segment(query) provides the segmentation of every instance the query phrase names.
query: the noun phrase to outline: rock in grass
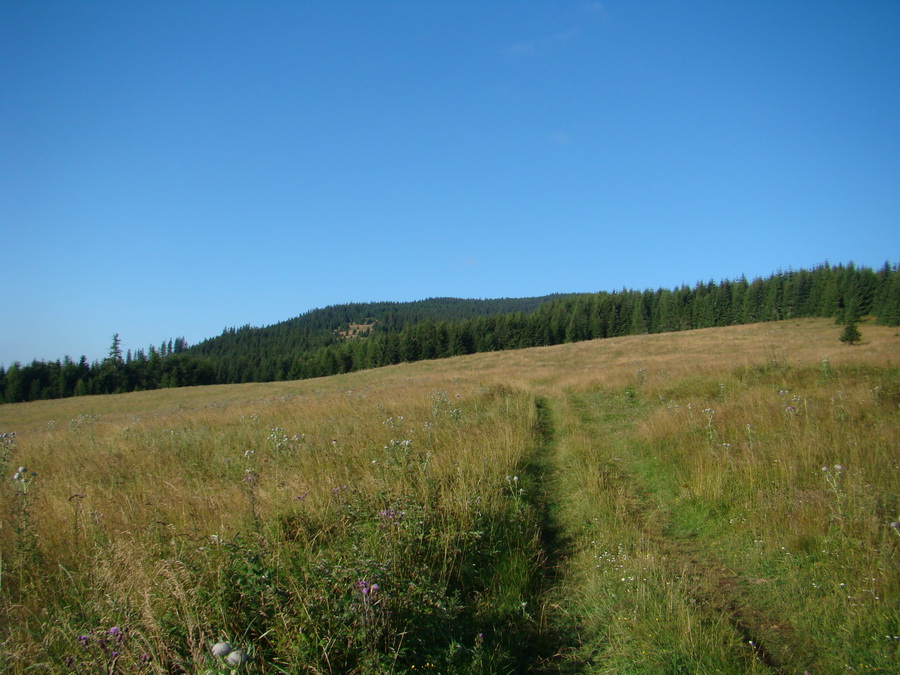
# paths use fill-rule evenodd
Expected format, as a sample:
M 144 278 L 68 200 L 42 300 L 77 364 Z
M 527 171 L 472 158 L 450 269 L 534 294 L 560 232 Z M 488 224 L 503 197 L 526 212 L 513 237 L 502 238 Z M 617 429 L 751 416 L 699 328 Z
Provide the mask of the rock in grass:
M 237 649 L 230 652 L 226 659 L 226 663 L 231 666 L 236 667 L 241 665 L 250 660 L 248 656 L 244 651 Z
M 218 658 L 221 657 L 226 657 L 232 650 L 230 643 L 222 641 L 224 642 L 219 642 L 214 645 L 211 650 L 213 656 Z

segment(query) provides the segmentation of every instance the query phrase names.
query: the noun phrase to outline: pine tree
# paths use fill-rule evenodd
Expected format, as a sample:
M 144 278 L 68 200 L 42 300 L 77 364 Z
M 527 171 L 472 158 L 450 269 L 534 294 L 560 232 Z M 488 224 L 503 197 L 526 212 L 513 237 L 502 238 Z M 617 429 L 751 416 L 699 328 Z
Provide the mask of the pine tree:
M 852 345 L 857 342 L 861 341 L 862 337 L 855 321 L 849 320 L 846 324 L 840 337 L 840 341 Z
M 118 364 L 122 362 L 121 340 L 118 333 L 115 333 L 112 338 L 112 344 L 110 348 L 108 359 L 114 364 Z
M 879 323 L 883 325 L 895 326 L 900 325 L 900 267 L 893 270 L 888 270 L 883 281 L 884 289 L 882 297 L 877 310 Z
M 119 378 L 120 372 L 124 363 L 122 355 L 121 344 L 119 334 L 115 333 L 112 338 L 112 343 L 109 352 L 109 356 L 103 361 L 103 376 L 105 383 L 103 393 L 116 393 L 118 386 L 120 386 Z

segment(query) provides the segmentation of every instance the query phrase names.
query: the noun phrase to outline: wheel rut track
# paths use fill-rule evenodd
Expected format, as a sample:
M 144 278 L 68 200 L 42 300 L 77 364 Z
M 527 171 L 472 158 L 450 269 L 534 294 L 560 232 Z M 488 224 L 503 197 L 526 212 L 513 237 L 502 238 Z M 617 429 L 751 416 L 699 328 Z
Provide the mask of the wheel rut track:
M 753 651 L 757 660 L 771 672 L 780 674 L 814 672 L 816 664 L 815 648 L 785 621 L 762 611 L 754 607 L 749 587 L 750 583 L 767 581 L 746 579 L 729 569 L 689 536 L 677 535 L 667 532 L 668 515 L 651 505 L 651 495 L 638 479 L 617 464 L 612 473 L 619 476 L 624 488 L 633 496 L 646 540 L 654 547 L 670 577 L 688 577 L 697 583 L 685 585 L 686 599 L 711 617 L 721 617 L 729 624 L 747 647 Z M 601 429 L 597 443 L 603 443 L 601 423 L 574 400 L 570 402 L 580 409 L 582 415 L 593 417 L 590 423 L 591 429 Z M 553 430 L 555 444 L 567 430 Z
M 758 660 L 774 673 L 783 674 L 813 671 L 816 659 L 814 647 L 800 636 L 790 624 L 754 608 L 747 586 L 751 581 L 745 580 L 723 565 L 708 553 L 701 554 L 697 546 L 688 540 L 667 538 L 651 532 L 645 532 L 647 539 L 653 542 L 661 554 L 672 574 L 688 575 L 699 582 L 687 593 L 687 597 L 712 615 L 723 616 L 747 645 L 753 649 Z M 765 580 L 755 580 L 761 584 Z
M 536 516 L 541 555 L 537 563 L 538 572 L 533 581 L 532 595 L 542 606 L 540 626 L 533 638 L 532 656 L 521 672 L 574 675 L 585 672 L 569 655 L 574 654 L 577 646 L 572 630 L 562 630 L 554 620 L 553 614 L 561 609 L 554 594 L 562 578 L 566 561 L 571 551 L 572 542 L 556 516 L 558 509 L 558 491 L 554 489 L 554 477 L 558 469 L 555 454 L 557 450 L 557 435 L 550 404 L 546 398 L 535 397 L 536 428 L 537 444 L 522 469 L 522 474 L 528 476 L 531 488 L 525 496 Z

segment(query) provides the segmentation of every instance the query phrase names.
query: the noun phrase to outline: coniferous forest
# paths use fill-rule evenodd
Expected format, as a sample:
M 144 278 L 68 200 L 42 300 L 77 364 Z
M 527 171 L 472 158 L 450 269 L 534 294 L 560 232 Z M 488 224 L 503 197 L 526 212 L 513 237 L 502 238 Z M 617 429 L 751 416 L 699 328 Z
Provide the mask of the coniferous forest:
M 89 363 L 85 357 L 0 367 L 0 403 L 188 386 L 313 378 L 406 362 L 636 334 L 666 332 L 806 317 L 832 317 L 843 325 L 869 315 L 882 325 L 900 325 L 900 267 L 887 263 L 878 270 L 852 265 L 825 265 L 806 270 L 779 272 L 763 278 L 709 282 L 672 289 L 565 294 L 519 299 L 477 300 L 442 298 L 405 303 L 363 303 L 329 306 L 268 327 L 227 328 L 220 335 L 190 347 L 182 337 L 123 355 L 118 334 L 113 336 L 107 359 Z

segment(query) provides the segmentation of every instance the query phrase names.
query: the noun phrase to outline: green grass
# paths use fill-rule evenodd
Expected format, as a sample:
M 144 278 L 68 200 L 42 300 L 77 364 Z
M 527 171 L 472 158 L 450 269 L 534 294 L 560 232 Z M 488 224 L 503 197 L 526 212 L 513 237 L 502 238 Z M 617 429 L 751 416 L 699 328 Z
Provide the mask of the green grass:
M 10 432 L 0 449 L 0 670 L 12 673 L 229 673 L 209 649 L 223 639 L 251 656 L 241 670 L 258 673 L 691 673 L 894 672 L 900 642 L 900 519 L 898 431 L 900 376 L 894 363 L 900 342 L 892 330 L 863 325 L 863 345 L 839 347 L 834 325 L 820 320 L 627 338 L 415 364 L 320 380 L 132 394 L 0 407 L 0 432 Z
M 571 447 L 573 484 L 568 491 L 585 503 L 573 503 L 572 517 L 582 517 L 591 504 L 603 506 L 589 523 L 582 520 L 583 539 L 591 540 L 573 564 L 575 588 L 591 588 L 582 610 L 599 638 L 590 655 L 600 669 L 609 672 L 763 672 L 843 671 L 889 672 L 896 666 L 898 613 L 897 536 L 890 523 L 898 519 L 896 395 L 900 388 L 895 368 L 835 368 L 827 385 L 817 384 L 816 367 L 792 368 L 772 378 L 748 380 L 739 373 L 720 375 L 718 385 L 695 377 L 692 386 L 660 387 L 641 392 L 570 393 L 568 420 L 590 447 Z

